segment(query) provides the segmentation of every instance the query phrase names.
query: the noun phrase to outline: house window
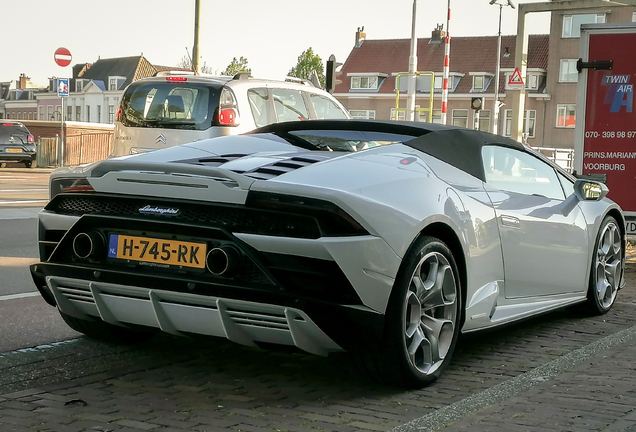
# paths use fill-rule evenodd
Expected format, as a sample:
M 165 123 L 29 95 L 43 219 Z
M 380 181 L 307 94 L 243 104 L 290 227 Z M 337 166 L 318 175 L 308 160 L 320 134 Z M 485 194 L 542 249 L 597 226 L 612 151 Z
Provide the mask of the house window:
M 536 122 L 536 110 L 526 110 L 525 112 L 524 125 L 523 129 L 527 134 L 527 138 L 535 138 Z
M 91 114 L 90 105 L 87 105 L 86 108 L 86 121 L 89 122 L 91 121 Z
M 375 110 L 351 110 L 349 111 L 353 119 L 375 119 Z
M 109 81 L 109 90 L 117 90 L 117 79 L 115 78 L 110 78 Z
M 443 90 L 443 76 L 439 76 L 437 74 L 434 78 L 434 89 L 439 91 Z M 449 92 L 453 87 L 453 82 L 454 77 L 453 76 L 449 76 L 448 81 L 448 86 Z
M 528 138 L 535 138 L 536 120 L 536 110 L 525 110 L 522 128 L 524 134 L 527 134 Z M 511 136 L 512 110 L 505 110 L 505 115 L 504 136 Z
M 101 124 L 101 105 L 97 105 L 97 122 L 100 122 Z
M 480 91 L 484 89 L 484 76 L 474 76 L 473 79 L 473 90 L 478 91 Z
M 76 106 L 75 109 L 76 117 L 76 121 L 81 121 L 81 106 Z
M 83 81 L 81 80 L 76 80 L 76 92 L 82 92 L 83 88 Z
M 45 120 L 44 117 L 44 106 L 38 106 L 38 119 L 41 120 Z
M 23 113 L 19 112 L 17 114 L 17 119 L 20 120 L 22 119 L 22 114 Z
M 581 24 L 594 23 L 605 23 L 605 14 L 602 13 L 598 14 L 588 14 L 566 15 L 563 16 L 562 38 L 576 38 L 580 37 L 580 28 Z
M 73 115 L 73 106 L 69 105 L 67 107 L 67 119 L 71 119 L 73 118 L 72 113 Z
M 557 112 L 556 127 L 573 128 L 575 127 L 576 115 L 576 104 L 557 104 Z
M 397 113 L 397 119 L 396 116 L 396 110 L 395 108 L 391 108 L 391 111 L 390 116 L 391 120 L 397 120 L 404 121 L 406 118 L 406 110 L 398 110 Z
M 351 89 L 378 89 L 378 76 L 373 76 L 371 77 L 351 77 Z
M 48 105 L 47 108 L 47 119 L 45 120 L 53 120 L 54 118 L 53 113 L 53 109 L 54 109 L 53 105 Z
M 560 63 L 559 82 L 578 82 L 578 72 L 576 68 L 577 59 L 561 59 Z
M 479 115 L 479 130 L 485 132 L 489 132 L 490 128 L 490 110 L 480 110 Z
M 115 120 L 115 109 L 114 105 L 109 105 L 109 122 L 110 124 L 114 124 Z
M 631 21 L 634 22 L 636 22 L 636 12 L 632 12 L 632 17 Z
M 455 126 L 464 127 L 465 129 L 468 125 L 468 110 L 466 109 L 455 109 L 453 110 L 452 111 L 452 124 Z
M 534 90 L 538 89 L 539 83 L 539 75 L 537 74 L 528 74 L 526 80 L 526 89 L 533 90 Z

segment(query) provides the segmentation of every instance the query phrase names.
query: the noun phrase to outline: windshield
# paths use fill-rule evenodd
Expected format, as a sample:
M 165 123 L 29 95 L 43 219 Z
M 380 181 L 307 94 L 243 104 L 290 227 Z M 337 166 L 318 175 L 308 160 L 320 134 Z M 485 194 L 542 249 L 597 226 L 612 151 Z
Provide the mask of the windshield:
M 412 139 L 412 136 L 379 132 L 375 132 L 332 130 L 304 130 L 302 131 L 290 131 L 284 138 L 297 146 L 313 150 L 326 151 L 349 152 L 355 152 L 365 150 L 370 148 L 398 143 L 403 143 Z
M 137 85 L 133 84 L 126 91 L 121 103 L 121 123 L 125 126 L 153 127 L 194 130 L 205 130 L 211 126 L 214 112 L 218 107 L 220 87 L 184 82 L 180 83 L 168 82 L 148 82 Z

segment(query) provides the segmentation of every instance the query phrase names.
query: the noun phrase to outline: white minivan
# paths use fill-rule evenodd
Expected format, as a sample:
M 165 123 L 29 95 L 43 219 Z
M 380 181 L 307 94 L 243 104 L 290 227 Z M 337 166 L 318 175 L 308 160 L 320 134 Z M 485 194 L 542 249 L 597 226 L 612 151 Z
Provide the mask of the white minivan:
M 125 90 L 117 113 L 114 132 L 113 155 L 120 156 L 146 152 L 218 136 L 244 133 L 265 125 L 278 122 L 317 119 L 349 119 L 351 114 L 330 94 L 306 81 L 278 81 L 251 78 L 248 74 L 241 74 L 231 77 L 192 75 L 182 72 L 174 73 L 166 71 L 149 78 L 140 79 L 130 84 Z

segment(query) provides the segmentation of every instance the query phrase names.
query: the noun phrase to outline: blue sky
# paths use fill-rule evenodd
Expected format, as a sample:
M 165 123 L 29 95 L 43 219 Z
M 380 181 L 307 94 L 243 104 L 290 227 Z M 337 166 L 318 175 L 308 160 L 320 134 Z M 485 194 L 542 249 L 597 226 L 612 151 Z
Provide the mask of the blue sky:
M 175 66 L 186 53 L 186 46 L 191 56 L 194 37 L 194 0 L 105 0 L 97 3 L 77 0 L 22 0 L 3 2 L 2 8 L 4 41 L 0 50 L 0 81 L 17 80 L 21 73 L 27 74 L 35 84 L 46 85 L 50 76 L 66 77 L 71 75 L 71 67 L 62 68 L 56 65 L 53 56 L 56 49 L 63 46 L 69 49 L 73 57 L 71 64 L 93 62 L 101 58 L 125 57 L 143 54 L 152 64 Z M 229 0 L 224 2 L 201 0 L 200 37 L 201 62 L 220 72 L 236 57 L 245 56 L 255 77 L 283 78 L 296 63 L 298 56 L 310 46 L 324 61 L 332 54 L 342 63 L 353 48 L 357 27 L 364 26 L 368 39 L 389 39 L 410 38 L 413 0 L 379 1 L 325 0 Z M 457 36 L 496 35 L 498 29 L 499 7 L 489 4 L 489 0 L 451 0 L 450 35 Z M 436 24 L 446 24 L 448 0 L 417 0 L 417 37 L 429 37 Z M 530 14 L 526 23 L 529 33 L 549 33 L 549 13 Z M 516 34 L 517 11 L 504 6 L 502 16 L 502 35 Z M 537 2 L 532 0 L 522 0 L 521 3 Z

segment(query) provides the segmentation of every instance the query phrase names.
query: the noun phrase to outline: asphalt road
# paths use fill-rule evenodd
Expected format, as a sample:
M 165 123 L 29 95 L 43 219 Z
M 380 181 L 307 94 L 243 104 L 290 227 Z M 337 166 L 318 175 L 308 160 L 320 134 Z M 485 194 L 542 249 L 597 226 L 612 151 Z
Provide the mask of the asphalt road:
M 17 168 L 0 169 L 0 353 L 76 338 L 79 334 L 70 329 L 61 319 L 56 309 L 43 301 L 31 279 L 29 265 L 38 261 L 37 230 L 37 214 L 48 199 L 48 178 L 50 170 Z

